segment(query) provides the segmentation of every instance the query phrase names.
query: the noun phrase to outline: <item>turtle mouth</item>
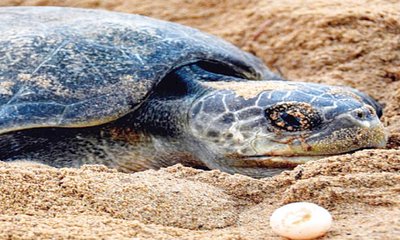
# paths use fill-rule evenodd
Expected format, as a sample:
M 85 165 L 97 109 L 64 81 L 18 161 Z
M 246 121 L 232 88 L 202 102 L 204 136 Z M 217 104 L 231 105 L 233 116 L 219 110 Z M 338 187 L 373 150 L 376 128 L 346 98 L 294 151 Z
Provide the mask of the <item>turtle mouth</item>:
M 363 147 L 365 148 L 354 149 L 354 150 L 341 153 L 329 154 L 318 154 L 313 155 L 311 154 L 307 155 L 305 154 L 301 155 L 289 154 L 284 154 L 280 155 L 272 153 L 273 154 L 253 155 L 248 155 L 236 156 L 235 158 L 231 158 L 230 166 L 234 167 L 243 168 L 285 168 L 290 169 L 310 161 L 313 161 L 333 156 L 338 156 L 346 154 L 351 154 L 358 151 L 362 150 L 373 149 L 373 147 Z
M 257 141 L 252 143 L 252 150 L 261 154 L 249 155 L 238 155 L 230 159 L 230 166 L 240 168 L 293 168 L 300 164 L 325 158 L 332 156 L 336 156 L 346 154 L 351 154 L 357 151 L 368 149 L 385 148 L 387 141 L 387 135 L 382 124 L 376 124 L 378 125 L 367 128 L 354 127 L 356 128 L 343 128 L 325 132 L 306 139 L 296 139 L 287 144 L 283 142 L 272 149 L 269 148 L 269 142 L 263 138 L 256 138 Z
M 286 168 L 288 169 L 296 167 L 298 165 L 303 164 L 307 162 L 317 160 L 331 156 L 334 156 L 334 154 L 324 154 L 326 155 L 286 155 L 288 156 L 282 155 L 279 156 L 275 155 L 252 155 L 236 157 L 235 159 L 231 159 L 230 165 L 231 167 L 246 168 Z

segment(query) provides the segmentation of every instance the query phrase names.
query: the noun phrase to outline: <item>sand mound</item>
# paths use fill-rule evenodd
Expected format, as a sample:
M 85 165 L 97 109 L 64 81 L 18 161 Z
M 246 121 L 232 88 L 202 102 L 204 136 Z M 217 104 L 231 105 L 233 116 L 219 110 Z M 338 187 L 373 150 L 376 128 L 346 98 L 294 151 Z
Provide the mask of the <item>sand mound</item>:
M 106 238 L 119 239 L 146 238 L 169 239 L 174 238 L 201 239 L 270 239 L 278 237 L 270 231 L 268 219 L 273 210 L 283 204 L 296 201 L 310 201 L 328 208 L 334 216 L 335 224 L 325 239 L 399 239 L 400 231 L 400 150 L 396 150 L 400 145 L 400 2 L 393 0 L 357 0 L 352 1 L 330 0 L 296 0 L 220 1 L 198 0 L 193 1 L 115 0 L 53 0 L 4 0 L 0 5 L 50 5 L 103 8 L 147 15 L 190 25 L 223 37 L 260 57 L 273 69 L 280 72 L 288 79 L 349 85 L 369 93 L 385 105 L 384 121 L 391 133 L 389 150 L 362 151 L 354 154 L 328 158 L 300 166 L 293 170 L 268 179 L 258 180 L 238 175 L 230 175 L 216 171 L 203 171 L 177 166 L 157 171 L 148 171 L 132 174 L 119 173 L 100 166 L 86 166 L 79 169 L 58 169 L 26 163 L 0 164 L 0 239 L 75 238 Z
M 239 238 L 261 239 L 273 235 L 268 226 L 268 219 L 273 210 L 283 204 L 298 201 L 309 201 L 322 205 L 331 211 L 335 220 L 335 224 L 328 237 L 340 239 L 367 235 L 369 239 L 393 238 L 398 230 L 398 219 L 394 218 L 400 214 L 400 174 L 400 150 L 382 150 L 380 151 L 364 151 L 351 155 L 327 158 L 323 160 L 306 164 L 272 178 L 258 180 L 239 175 L 231 175 L 217 171 L 203 171 L 184 167 L 179 165 L 158 171 L 148 171 L 131 174 L 120 173 L 101 166 L 86 166 L 79 169 L 57 169 L 29 163 L 0 164 L 0 230 L 0 237 L 31 238 L 92 238 L 107 237 L 130 238 L 134 237 L 153 238 L 220 238 L 224 239 Z

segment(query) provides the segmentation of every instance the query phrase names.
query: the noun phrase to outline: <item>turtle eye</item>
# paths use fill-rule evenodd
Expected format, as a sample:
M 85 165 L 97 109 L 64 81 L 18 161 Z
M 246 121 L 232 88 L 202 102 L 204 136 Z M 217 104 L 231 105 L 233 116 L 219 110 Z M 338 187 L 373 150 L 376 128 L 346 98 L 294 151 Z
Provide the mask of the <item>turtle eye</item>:
M 280 112 L 280 120 L 286 124 L 286 125 L 291 126 L 296 128 L 301 127 L 301 119 L 298 117 L 292 115 L 286 112 L 282 112 L 281 114 Z
M 265 113 L 271 124 L 276 127 L 284 130 L 293 132 L 296 131 L 301 131 L 310 130 L 314 128 L 319 125 L 323 121 L 317 111 L 312 108 L 309 104 L 303 103 L 281 103 L 266 109 Z

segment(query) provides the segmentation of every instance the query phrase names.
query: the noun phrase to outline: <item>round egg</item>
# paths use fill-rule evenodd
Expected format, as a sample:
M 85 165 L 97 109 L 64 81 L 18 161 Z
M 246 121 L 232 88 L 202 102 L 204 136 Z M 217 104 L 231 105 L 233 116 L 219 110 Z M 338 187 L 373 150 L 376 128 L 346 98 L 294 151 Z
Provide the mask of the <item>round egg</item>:
M 305 202 L 297 202 L 295 203 L 287 204 L 275 210 L 270 219 L 270 225 L 275 233 L 287 238 L 299 240 L 311 239 L 319 237 L 325 234 L 330 228 L 332 224 L 332 216 L 327 210 L 313 203 Z

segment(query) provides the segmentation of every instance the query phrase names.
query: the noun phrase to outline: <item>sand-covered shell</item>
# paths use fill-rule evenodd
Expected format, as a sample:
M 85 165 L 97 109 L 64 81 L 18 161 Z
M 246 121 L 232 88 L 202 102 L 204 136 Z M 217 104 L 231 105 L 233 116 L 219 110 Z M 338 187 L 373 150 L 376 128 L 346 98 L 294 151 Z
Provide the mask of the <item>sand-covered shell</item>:
M 142 16 L 97 10 L 49 7 L 7 7 L 0 9 L 0 133 L 35 127 L 80 127 L 98 125 L 118 118 L 134 110 L 153 88 L 169 71 L 183 65 L 199 61 L 217 61 L 240 69 L 251 78 L 262 78 L 270 74 L 259 59 L 218 38 L 178 24 L 157 20 Z

